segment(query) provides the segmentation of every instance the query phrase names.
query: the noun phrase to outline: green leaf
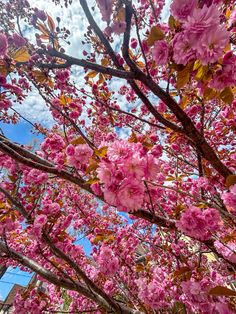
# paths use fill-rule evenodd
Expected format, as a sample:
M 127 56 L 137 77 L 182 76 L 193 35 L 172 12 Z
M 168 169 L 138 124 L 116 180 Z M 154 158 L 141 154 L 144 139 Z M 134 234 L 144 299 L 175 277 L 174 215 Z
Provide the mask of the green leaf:
M 222 286 L 217 286 L 213 288 L 209 291 L 210 296 L 211 295 L 216 296 L 230 296 L 228 297 L 236 296 L 236 291 L 230 289 Z
M 163 39 L 165 36 L 161 29 L 157 26 L 153 26 L 155 27 L 152 27 L 149 35 L 147 41 L 148 46 L 153 46 L 155 42 L 155 41 Z
M 232 103 L 234 99 L 234 95 L 232 89 L 230 87 L 226 87 L 220 94 L 220 98 L 226 103 L 230 104 Z
M 233 185 L 236 184 L 236 175 L 229 175 L 226 179 L 226 185 L 228 189 Z

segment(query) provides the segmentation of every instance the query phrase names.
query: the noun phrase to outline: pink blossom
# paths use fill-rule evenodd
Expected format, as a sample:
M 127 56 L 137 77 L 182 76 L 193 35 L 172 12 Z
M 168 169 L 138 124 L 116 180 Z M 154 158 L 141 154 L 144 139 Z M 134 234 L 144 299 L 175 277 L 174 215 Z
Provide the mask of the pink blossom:
M 181 21 L 185 21 L 188 16 L 192 14 L 193 10 L 196 6 L 197 5 L 197 1 L 195 0 L 173 0 L 171 6 L 170 5 L 171 14 L 177 19 Z
M 211 288 L 213 288 L 212 281 L 210 277 L 204 277 L 204 278 L 200 280 L 196 280 L 195 278 L 191 278 L 190 280 L 182 282 L 181 285 L 183 292 L 183 298 L 186 303 L 187 299 L 190 303 L 190 304 L 194 306 L 195 310 L 198 309 L 197 313 L 215 313 L 214 310 L 214 304 L 211 299 L 211 298 L 208 293 Z
M 114 177 L 116 170 L 115 166 L 113 163 L 106 161 L 102 161 L 101 163 L 100 161 L 99 167 L 97 170 L 97 175 L 98 177 L 101 181 L 102 182 L 108 185 L 110 185 L 113 181 L 114 183 L 115 177 Z
M 66 149 L 66 155 L 69 156 L 74 156 L 75 152 L 75 147 L 71 144 L 69 144 Z
M 110 248 L 106 246 L 102 246 L 97 260 L 99 265 L 100 270 L 106 275 L 110 276 L 114 274 L 115 274 L 119 267 L 119 261 L 117 257 L 115 257 L 113 252 Z
M 236 20 L 236 9 L 234 9 L 231 13 L 230 17 L 228 21 L 229 27 L 233 27 L 232 31 L 236 32 L 236 24 L 235 26 Z
M 236 243 L 230 242 L 224 244 L 219 241 L 215 241 L 214 244 L 214 245 L 219 253 L 221 253 L 225 258 L 233 263 L 236 263 Z
M 155 158 L 153 154 L 148 154 L 145 159 L 145 178 L 148 180 L 152 180 L 156 179 L 160 171 L 160 166 L 157 159 Z
M 176 34 L 173 41 L 173 49 L 174 51 L 173 58 L 175 62 L 186 65 L 190 60 L 197 59 L 201 60 L 202 64 L 213 63 L 217 61 L 219 57 L 223 54 L 223 50 L 229 41 L 229 34 L 227 30 L 220 24 L 220 13 L 217 6 L 213 3 L 210 7 L 204 6 L 201 8 L 195 8 L 192 13 L 184 24 L 184 31 Z
M 192 13 L 188 18 L 185 24 L 184 23 L 184 28 L 190 32 L 188 33 L 191 33 L 197 35 L 201 35 L 204 31 L 211 30 L 213 31 L 216 26 L 217 28 L 219 24 L 220 26 L 220 13 L 217 6 L 215 5 L 211 5 L 210 7 L 204 6 L 200 9 L 201 8 L 195 8 Z M 198 45 L 197 41 L 195 45 Z
M 63 70 L 57 70 L 56 75 L 56 77 L 60 83 L 66 83 L 68 80 L 70 75 L 70 71 L 67 69 Z
M 14 43 L 16 47 L 21 47 L 25 45 L 26 44 L 26 40 L 22 37 L 16 33 L 14 33 L 12 37 Z
M 102 195 L 102 191 L 100 186 L 99 183 L 95 183 L 91 185 L 91 187 L 92 191 L 96 194 L 95 195 L 101 196 Z
M 118 200 L 120 205 L 126 210 L 132 210 L 130 211 L 136 210 L 141 207 L 143 202 L 144 196 L 144 191 L 145 191 L 143 183 L 135 179 L 125 179 L 122 183 L 119 189 L 118 194 Z
M 60 135 L 56 134 L 49 134 L 49 136 L 45 139 L 41 145 L 42 149 L 48 153 L 52 152 L 56 152 L 60 151 L 64 148 L 65 144 L 64 140 L 63 139 Z
M 46 21 L 47 17 L 47 14 L 42 10 L 35 9 L 35 16 L 41 20 L 44 21 Z
M 138 179 L 142 179 L 144 176 L 145 166 L 144 159 L 139 157 L 139 155 L 137 154 L 135 154 L 127 160 L 124 164 L 123 170 L 125 176 L 130 176 Z
M 230 191 L 228 192 L 223 193 L 221 197 L 225 205 L 233 210 L 233 213 L 236 214 L 236 184 L 230 187 Z
M 147 284 L 144 284 L 143 289 L 140 289 L 139 296 L 139 298 L 152 308 L 157 310 L 162 308 L 162 307 L 166 305 L 165 300 L 164 302 L 166 293 L 164 289 L 161 287 L 159 282 L 153 281 Z
M 190 61 L 196 58 L 196 53 L 194 49 L 193 50 L 194 44 L 194 40 L 189 36 L 188 32 L 184 31 L 176 34 L 173 40 L 173 58 L 176 63 L 185 65 Z
M 200 42 L 196 49 L 196 52 L 197 58 L 201 60 L 203 65 L 216 62 L 223 52 L 224 47 L 225 48 L 229 41 L 229 32 L 227 32 L 225 28 L 221 27 L 220 29 L 218 26 L 217 32 L 213 29 L 203 34 Z
M 209 7 L 205 6 L 201 9 L 195 8 L 192 14 L 184 25 L 185 30 L 187 31 L 189 35 L 192 39 L 194 43 L 193 47 L 196 52 L 196 57 L 200 59 L 204 65 L 209 62 L 214 63 L 219 58 L 223 51 L 229 40 L 229 34 L 224 27 L 220 26 L 220 13 L 217 6 L 213 4 Z
M 120 21 L 118 20 L 114 22 L 111 26 L 112 33 L 113 32 L 118 35 L 119 35 L 125 32 L 126 26 L 126 22 L 124 21 Z
M 168 61 L 169 51 L 169 47 L 168 43 L 164 40 L 160 40 L 156 41 L 152 50 L 153 57 L 157 64 L 158 65 L 165 65 Z
M 82 145 L 78 145 L 75 149 L 75 158 L 83 164 L 85 164 L 87 163 L 89 158 L 93 155 L 93 150 L 86 144 L 80 144 Z
M 6 35 L 2 33 L 0 33 L 0 56 L 5 56 L 7 54 L 8 44 Z
M 36 169 L 31 169 L 30 171 L 24 174 L 24 180 L 26 184 L 42 184 L 46 182 L 48 178 L 48 174 Z
M 115 141 L 108 149 L 107 154 L 110 160 L 115 161 L 121 158 L 124 159 L 125 157 L 125 159 L 129 157 L 131 153 L 132 147 L 133 146 L 126 143 L 123 141 Z
M 77 168 L 81 168 L 81 165 L 86 165 L 89 159 L 93 154 L 93 150 L 86 144 L 80 144 L 74 148 L 72 144 L 68 146 L 66 151 L 68 163 L 73 166 Z
M 34 223 L 34 227 L 37 227 L 35 228 L 39 227 L 41 228 L 46 224 L 47 220 L 47 216 L 42 214 L 40 215 L 39 215 L 35 218 Z
M 107 22 L 111 20 L 110 19 L 112 13 L 112 9 L 113 1 L 111 0 L 97 0 L 97 3 L 100 10 L 102 16 L 102 20 Z
M 169 301 L 167 301 L 168 295 L 167 281 L 165 277 L 165 273 L 160 271 L 159 266 L 151 270 L 152 277 L 150 281 L 148 282 L 147 278 L 139 278 L 136 282 L 138 289 L 139 293 L 138 294 L 139 297 L 142 301 L 153 309 L 157 310 L 157 312 L 162 309 L 166 307 Z
M 107 203 L 111 205 L 116 206 L 119 204 L 118 197 L 118 185 L 114 184 L 113 184 L 109 186 L 105 186 L 104 191 L 104 197 Z
M 210 238 L 212 233 L 218 230 L 219 228 L 220 216 L 217 210 L 213 208 L 207 208 L 207 209 L 203 211 L 199 208 L 197 207 L 191 206 L 181 215 L 181 219 L 176 224 L 179 229 L 187 235 L 202 240 L 206 240 Z
M 3 109 L 7 110 L 8 109 L 12 106 L 12 102 L 8 99 L 2 99 L 4 100 L 0 100 L 0 110 Z
M 236 54 L 235 56 L 231 50 L 230 52 L 228 52 L 224 55 L 221 68 L 214 72 L 212 80 L 210 83 L 210 87 L 212 87 L 218 90 L 220 90 L 228 86 L 232 86 L 236 84 Z

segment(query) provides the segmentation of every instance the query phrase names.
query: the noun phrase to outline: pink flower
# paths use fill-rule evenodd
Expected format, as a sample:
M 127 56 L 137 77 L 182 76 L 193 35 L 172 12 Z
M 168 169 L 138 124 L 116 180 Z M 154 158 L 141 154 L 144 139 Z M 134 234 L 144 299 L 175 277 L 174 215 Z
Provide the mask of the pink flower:
M 217 6 L 216 5 L 212 5 L 209 7 L 205 6 L 201 9 L 199 8 L 195 8 L 192 13 L 188 18 L 185 24 L 184 23 L 184 28 L 193 34 L 198 35 L 202 34 L 205 30 L 211 30 L 220 25 L 220 13 Z M 198 44 L 196 41 L 196 45 Z
M 46 13 L 42 10 L 35 9 L 35 13 L 36 17 L 43 21 L 46 21 L 47 17 Z
M 213 4 L 209 7 L 205 6 L 201 9 L 195 8 L 191 16 L 189 16 L 187 21 L 184 25 L 185 30 L 186 30 L 194 43 L 193 47 L 196 52 L 196 57 L 201 60 L 203 64 L 207 64 L 209 62 L 214 63 L 220 57 L 223 52 L 223 50 L 229 41 L 229 34 L 224 27 L 220 26 L 220 13 L 217 6 Z
M 197 1 L 195 0 L 173 0 L 171 6 L 170 5 L 171 14 L 177 19 L 181 21 L 185 21 L 188 16 L 192 14 L 193 10 L 196 6 L 197 5 Z
M 16 33 L 14 33 L 12 37 L 14 43 L 16 47 L 21 47 L 25 45 L 26 44 L 26 40 L 22 37 Z
M 236 214 L 236 184 L 230 187 L 230 192 L 227 192 L 223 193 L 221 197 L 225 205 L 233 210 L 233 213 Z
M 24 174 L 24 180 L 26 184 L 42 184 L 46 182 L 48 178 L 48 174 L 36 169 L 31 169 L 30 171 Z
M 71 144 L 69 144 L 66 149 L 66 155 L 69 156 L 74 156 L 75 152 L 75 147 Z
M 95 183 L 91 185 L 91 187 L 92 191 L 96 194 L 94 195 L 98 195 L 98 196 L 102 195 L 102 191 L 100 186 L 99 183 Z
M 126 26 L 126 22 L 124 21 L 120 21 L 118 20 L 114 22 L 111 26 L 112 33 L 113 32 L 118 35 L 119 35 L 125 32 Z
M 108 149 L 107 154 L 110 160 L 115 161 L 121 158 L 124 159 L 128 158 L 130 155 L 130 149 L 129 144 L 128 144 L 123 141 L 115 141 Z
M 212 29 L 208 31 L 203 34 L 199 44 L 196 49 L 196 54 L 198 59 L 200 59 L 203 65 L 216 62 L 223 52 L 224 47 L 225 48 L 229 41 L 229 33 L 224 27 L 220 28 L 218 27 L 217 31 L 213 29 Z
M 220 216 L 217 210 L 213 208 L 207 208 L 207 209 L 203 211 L 199 208 L 197 207 L 191 206 L 183 213 L 180 220 L 176 224 L 179 229 L 187 235 L 202 240 L 206 240 L 210 238 L 212 233 L 218 230 L 219 228 Z
M 109 248 L 105 246 L 102 246 L 97 260 L 99 265 L 100 270 L 106 275 L 110 276 L 114 274 L 115 274 L 119 267 L 119 261 L 117 257 L 115 257 L 113 251 Z
M 61 83 L 66 83 L 68 80 L 70 75 L 70 71 L 67 69 L 63 70 L 58 70 L 56 74 L 56 76 L 57 80 Z
M 230 27 L 234 26 L 232 30 L 232 31 L 236 32 L 236 24 L 235 26 L 236 20 L 236 9 L 234 9 L 231 13 L 228 23 L 229 23 L 229 27 Z
M 7 38 L 5 34 L 0 33 L 0 56 L 5 56 L 7 53 L 8 45 Z
M 230 51 L 224 55 L 221 68 L 214 72 L 212 81 L 210 83 L 210 87 L 212 87 L 218 90 L 220 90 L 228 86 L 232 86 L 236 84 L 236 56 Z
M 225 245 L 219 241 L 215 241 L 214 244 L 214 245 L 219 253 L 221 253 L 225 258 L 233 263 L 236 263 L 236 244 L 232 242 L 229 242 L 226 244 Z
M 102 16 L 102 20 L 107 22 L 111 20 L 110 19 L 112 13 L 112 9 L 113 1 L 109 0 L 97 0 L 97 3 Z
M 146 157 L 145 164 L 145 178 L 148 180 L 153 180 L 157 178 L 157 176 L 160 172 L 160 164 L 159 166 L 158 161 L 152 154 L 148 154 Z
M 168 43 L 164 40 L 158 40 L 160 41 L 156 41 L 152 50 L 153 57 L 157 65 L 164 65 L 167 63 L 168 59 L 169 51 L 169 47 Z
M 109 186 L 105 186 L 104 191 L 104 197 L 106 202 L 111 205 L 116 206 L 119 204 L 118 197 L 118 186 L 115 184 L 113 184 Z
M 160 285 L 160 283 L 153 280 L 153 281 L 146 285 L 144 285 L 143 289 L 140 289 L 139 296 L 139 298 L 152 308 L 157 310 L 162 308 L 165 304 L 165 295 L 166 295 L 165 291 Z
M 101 161 L 99 167 L 97 170 L 97 175 L 101 182 L 106 184 L 109 185 L 113 182 L 114 182 L 116 169 L 115 170 L 115 166 L 113 163 L 105 161 Z
M 124 164 L 123 171 L 124 169 L 124 175 L 126 176 L 130 176 L 138 179 L 142 179 L 144 176 L 144 165 L 145 167 L 144 160 L 141 158 L 140 158 L 138 154 L 135 154 L 127 160 Z
M 194 41 L 185 30 L 184 32 L 177 33 L 174 38 L 173 41 L 173 58 L 176 63 L 185 65 L 190 61 L 196 58 L 196 54 L 194 48 L 193 50 L 194 42 Z
M 216 62 L 223 53 L 223 50 L 229 41 L 229 32 L 225 28 L 221 26 L 220 21 L 220 13 L 216 5 L 214 3 L 209 7 L 205 6 L 201 9 L 199 8 L 195 8 L 192 13 L 184 24 L 184 31 L 176 34 L 173 41 L 173 52 L 174 50 L 173 58 L 175 62 L 186 65 L 190 61 L 194 59 L 200 59 L 203 64 L 212 63 Z
M 144 191 L 145 191 L 143 183 L 135 179 L 125 179 L 122 183 L 119 189 L 117 199 L 118 197 L 119 204 L 124 208 L 122 209 L 134 211 L 141 207 L 143 202 L 144 196 Z
M 8 99 L 2 99 L 4 100 L 0 100 L 0 110 L 3 109 L 7 110 L 9 108 L 12 106 L 12 102 Z
M 32 227 L 31 233 L 32 233 L 33 238 L 37 239 L 41 238 L 42 234 L 42 230 L 44 226 L 47 222 L 47 216 L 43 214 L 38 215 L 36 218 L 35 217 L 34 223 Z
M 75 156 L 76 160 L 77 160 L 83 164 L 85 164 L 87 163 L 89 158 L 93 155 L 93 150 L 86 144 L 80 144 L 82 145 L 78 145 L 75 149 Z

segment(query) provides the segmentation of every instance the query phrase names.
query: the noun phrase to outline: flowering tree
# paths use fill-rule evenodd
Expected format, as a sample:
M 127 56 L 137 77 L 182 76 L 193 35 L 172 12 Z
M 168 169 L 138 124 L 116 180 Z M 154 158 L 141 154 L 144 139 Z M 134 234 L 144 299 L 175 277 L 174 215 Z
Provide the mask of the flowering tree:
M 47 285 L 44 292 L 30 286 L 23 294 L 17 296 L 14 305 L 16 313 L 90 312 L 103 313 L 235 313 L 236 225 L 236 165 L 235 140 L 236 122 L 235 113 L 236 53 L 236 12 L 233 0 L 172 0 L 168 22 L 161 18 L 165 0 L 98 0 L 92 4 L 84 0 L 79 1 L 88 26 L 78 58 L 66 54 L 70 33 L 59 18 L 54 19 L 39 8 L 31 8 L 27 0 L 0 1 L 0 106 L 2 122 L 16 124 L 22 117 L 14 108 L 15 103 L 24 103 L 33 90 L 37 90 L 54 117 L 54 123 L 49 129 L 39 123 L 33 123 L 34 130 L 45 137 L 40 147 L 18 145 L 0 134 L 0 162 L 2 170 L 0 190 L 0 261 L 2 265 L 19 267 L 23 270 L 36 273 Z M 84 72 L 83 87 L 78 87 L 76 76 L 78 68 Z M 80 241 L 84 237 L 91 246 L 91 253 L 87 256 Z M 72 1 L 53 0 L 66 11 Z M 26 25 L 29 34 L 35 34 L 36 40 L 29 40 L 24 30 Z

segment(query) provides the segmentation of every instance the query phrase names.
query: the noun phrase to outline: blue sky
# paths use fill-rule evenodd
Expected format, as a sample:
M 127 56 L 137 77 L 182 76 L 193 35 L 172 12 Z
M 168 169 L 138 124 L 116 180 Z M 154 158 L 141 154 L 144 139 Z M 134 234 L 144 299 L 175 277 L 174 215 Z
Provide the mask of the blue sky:
M 27 285 L 30 280 L 32 276 L 31 274 L 22 271 L 18 268 L 12 269 L 14 268 L 8 268 L 7 272 L 6 272 L 0 280 L 0 299 L 4 301 L 14 284 L 19 284 L 23 286 L 27 286 Z
M 31 125 L 25 122 L 21 122 L 15 125 L 9 124 L 7 124 L 0 122 L 0 127 L 6 137 L 17 143 L 22 144 L 28 144 L 32 143 L 33 140 L 41 141 L 42 140 L 42 136 L 40 135 L 34 134 L 31 132 L 33 128 Z
M 0 122 L 0 127 L 6 137 L 18 143 L 23 144 L 27 144 L 31 143 L 33 138 L 34 138 L 40 141 L 42 137 L 31 133 L 32 126 L 25 122 L 21 122 L 16 125 L 6 124 Z M 11 289 L 15 283 L 19 284 L 26 287 L 31 277 L 30 274 L 22 271 L 18 268 L 14 269 L 9 267 L 7 271 L 4 275 L 0 280 L 0 300 L 4 300 Z

